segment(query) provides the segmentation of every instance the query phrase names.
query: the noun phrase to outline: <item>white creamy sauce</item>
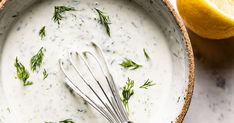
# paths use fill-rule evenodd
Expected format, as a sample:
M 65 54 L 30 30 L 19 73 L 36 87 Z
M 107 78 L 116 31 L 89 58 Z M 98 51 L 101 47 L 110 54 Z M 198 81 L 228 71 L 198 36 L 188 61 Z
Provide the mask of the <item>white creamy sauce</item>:
M 140 7 L 136 4 L 127 0 L 53 0 L 48 0 L 37 4 L 28 9 L 20 16 L 12 27 L 7 38 L 3 51 L 2 62 L 2 79 L 3 85 L 9 104 L 9 109 L 12 115 L 8 119 L 7 123 L 33 123 L 56 122 L 66 119 L 72 119 L 77 123 L 100 123 L 107 122 L 104 118 L 83 101 L 81 98 L 70 93 L 69 89 L 65 87 L 65 78 L 60 69 L 58 62 L 59 58 L 67 58 L 67 53 L 70 49 L 77 50 L 83 49 L 82 45 L 91 41 L 95 42 L 101 47 L 108 62 L 109 67 L 120 92 L 128 77 L 135 81 L 134 89 L 135 93 L 129 101 L 130 111 L 130 118 L 136 123 L 160 123 L 165 122 L 169 123 L 173 116 L 163 117 L 158 117 L 163 111 L 165 105 L 163 105 L 167 99 L 167 92 L 169 88 L 172 76 L 172 62 L 166 39 L 161 30 L 151 17 Z M 16 56 L 30 73 L 29 81 L 33 81 L 33 85 L 24 87 L 22 82 L 16 78 L 16 70 L 14 66 Z M 62 20 L 60 25 L 53 22 L 52 18 L 55 5 L 61 5 L 74 7 L 78 11 L 67 12 L 63 15 L 66 17 Z M 46 49 L 42 66 L 38 71 L 33 73 L 30 69 L 30 59 L 42 46 Z M 104 26 L 97 21 L 98 15 L 94 8 L 98 8 L 110 16 L 111 24 L 110 23 L 111 37 L 107 36 Z M 124 58 L 128 58 L 144 66 L 136 70 L 125 70 L 119 65 Z M 138 88 L 148 79 L 152 80 L 157 84 L 146 90 Z M 42 41 L 37 33 L 44 26 L 46 26 L 46 36 Z M 143 52 L 144 47 L 151 58 L 151 61 L 147 61 Z M 46 69 L 49 75 L 44 81 L 43 79 L 43 69 Z

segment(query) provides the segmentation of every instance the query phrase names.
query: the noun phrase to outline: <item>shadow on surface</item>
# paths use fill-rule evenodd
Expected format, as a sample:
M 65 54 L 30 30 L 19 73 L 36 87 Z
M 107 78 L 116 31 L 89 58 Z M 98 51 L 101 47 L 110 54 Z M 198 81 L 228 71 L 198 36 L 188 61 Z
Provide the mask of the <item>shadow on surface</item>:
M 234 37 L 232 38 L 221 40 L 215 40 L 205 39 L 198 36 L 192 32 L 188 30 L 193 47 L 195 57 L 196 69 L 196 80 L 195 89 L 191 105 L 188 113 L 185 119 L 185 123 L 205 123 L 209 122 L 216 123 L 226 123 L 230 121 L 233 121 L 234 111 L 232 104 L 233 103 L 234 87 L 234 81 L 233 83 L 234 78 L 233 73 L 234 75 Z
M 197 60 L 202 62 L 205 66 L 209 67 L 222 68 L 220 69 L 224 68 L 228 67 L 228 66 L 233 64 L 234 52 L 234 37 L 232 38 L 221 40 L 216 40 L 206 39 L 202 38 L 190 31 L 188 31 L 192 43 L 195 56 Z

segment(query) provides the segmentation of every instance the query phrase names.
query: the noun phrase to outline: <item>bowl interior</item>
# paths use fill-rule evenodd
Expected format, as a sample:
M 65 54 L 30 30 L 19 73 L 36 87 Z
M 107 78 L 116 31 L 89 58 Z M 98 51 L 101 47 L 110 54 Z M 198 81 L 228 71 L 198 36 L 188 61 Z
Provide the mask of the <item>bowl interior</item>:
M 191 96 L 192 95 L 188 96 L 188 89 L 190 93 L 194 89 L 190 87 L 192 81 L 190 77 L 192 73 L 191 72 L 193 68 L 191 66 L 191 53 L 190 44 L 186 44 L 187 39 L 185 39 L 180 27 L 173 14 L 170 10 L 165 2 L 161 0 L 139 0 L 125 1 L 115 2 L 119 0 L 102 0 L 107 3 L 106 5 L 114 4 L 118 5 L 125 4 L 129 5 L 134 4 L 134 7 L 139 7 L 140 9 L 135 11 L 137 12 L 141 10 L 145 12 L 140 14 L 148 14 L 147 17 L 150 17 L 159 28 L 162 33 L 163 33 L 167 40 L 165 43 L 167 52 L 160 52 L 160 56 L 158 60 L 162 63 L 165 63 L 162 67 L 168 68 L 170 74 L 158 73 L 163 77 L 168 78 L 164 84 L 165 85 L 161 87 L 163 91 L 155 92 L 151 93 L 158 96 L 162 95 L 157 101 L 157 110 L 150 112 L 157 115 L 157 122 L 165 123 L 172 122 L 180 122 L 177 118 L 183 118 L 184 113 L 187 111 L 187 106 L 184 110 L 184 107 L 189 105 Z M 7 85 L 6 79 L 2 79 L 7 74 L 2 69 L 5 65 L 7 59 L 4 60 L 5 56 L 2 56 L 6 49 L 10 49 L 8 41 L 10 34 L 14 29 L 16 24 L 20 25 L 21 22 L 23 24 L 21 17 L 27 16 L 31 12 L 42 11 L 42 13 L 50 10 L 47 6 L 43 12 L 43 6 L 48 4 L 48 6 L 53 6 L 57 4 L 55 0 L 50 2 L 41 0 L 13 0 L 6 2 L 4 8 L 0 12 L 0 47 L 1 51 L 0 56 L 1 65 L 0 70 L 0 94 L 1 92 L 0 101 L 0 122 L 11 122 L 15 121 L 15 115 L 20 114 L 9 111 L 9 107 L 15 107 L 12 105 L 18 105 L 15 103 L 11 103 L 18 99 L 13 99 L 9 98 L 10 91 L 15 91 L 10 89 Z M 66 4 L 75 6 L 81 4 L 86 0 L 76 1 L 78 0 L 68 0 Z M 43 20 L 44 15 L 38 16 L 38 20 Z M 103 2 L 100 0 L 96 0 L 100 3 Z M 37 24 L 40 24 L 40 21 L 37 21 Z M 164 58 L 168 55 L 168 59 Z M 33 20 L 32 23 L 36 24 Z M 47 19 L 46 21 L 41 23 L 46 23 Z M 143 37 L 146 34 L 142 34 Z M 154 121 L 148 121 L 151 122 L 156 122 Z M 53 96 L 54 93 L 50 95 Z M 64 2 L 60 2 L 61 4 Z

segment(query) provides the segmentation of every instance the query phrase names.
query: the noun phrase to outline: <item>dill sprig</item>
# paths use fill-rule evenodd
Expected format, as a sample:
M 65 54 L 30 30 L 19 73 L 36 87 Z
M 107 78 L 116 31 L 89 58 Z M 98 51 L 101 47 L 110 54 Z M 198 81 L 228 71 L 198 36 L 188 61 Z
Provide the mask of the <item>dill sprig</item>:
M 99 16 L 99 20 L 102 25 L 104 25 L 105 28 L 108 35 L 109 36 L 111 36 L 110 31 L 110 26 L 109 28 L 110 21 L 109 16 L 103 14 L 105 13 L 100 10 L 96 8 L 95 9 L 97 12 Z
M 61 123 L 75 123 L 75 122 L 71 120 L 73 119 L 66 119 L 58 122 Z M 44 123 L 56 123 L 54 122 L 49 122 L 45 121 Z
M 17 56 L 16 58 L 15 65 L 18 79 L 20 79 L 23 83 L 24 86 L 28 86 L 34 84 L 32 83 L 34 82 L 28 81 L 28 79 L 30 75 L 28 71 L 26 69 L 23 64 L 19 62 Z
M 59 123 L 74 123 L 76 122 L 72 121 L 72 119 L 65 119 L 67 120 L 59 121 Z
M 144 47 L 143 51 L 145 56 L 147 60 L 150 60 L 150 57 L 146 51 Z
M 154 83 L 152 82 L 154 81 L 147 79 L 141 87 L 140 85 L 140 88 L 145 89 L 147 89 L 152 86 L 157 85 Z
M 126 109 L 129 110 L 129 101 L 131 97 L 134 93 L 133 86 L 134 88 L 134 81 L 129 78 L 128 79 L 125 86 L 123 87 L 122 94 L 122 101 Z
M 45 68 L 43 71 L 43 80 L 45 80 L 48 76 L 48 74 Z
M 129 69 L 134 70 L 139 68 L 143 66 L 141 65 L 136 63 L 130 59 L 126 58 L 125 58 L 120 65 L 124 68 L 127 69 Z
M 54 12 L 53 19 L 55 23 L 60 24 L 60 22 L 64 17 L 62 14 L 68 11 L 75 11 L 75 8 L 71 7 L 61 6 L 55 6 L 54 8 Z
M 38 53 L 34 55 L 31 59 L 30 66 L 31 66 L 31 70 L 34 71 L 38 68 L 40 68 L 41 65 L 44 57 L 43 46 L 38 52 Z
M 41 40 L 46 36 L 45 27 L 44 25 L 40 30 L 39 33 L 40 38 L 41 36 Z

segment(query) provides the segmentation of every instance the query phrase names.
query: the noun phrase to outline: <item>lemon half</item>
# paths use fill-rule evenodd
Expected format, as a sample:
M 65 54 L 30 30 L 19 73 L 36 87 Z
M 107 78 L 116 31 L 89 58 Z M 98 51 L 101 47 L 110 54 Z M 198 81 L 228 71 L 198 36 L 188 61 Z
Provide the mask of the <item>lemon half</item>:
M 178 10 L 188 28 L 200 36 L 205 38 L 214 39 L 223 39 L 228 38 L 234 36 L 234 0 L 177 0 L 177 4 Z

